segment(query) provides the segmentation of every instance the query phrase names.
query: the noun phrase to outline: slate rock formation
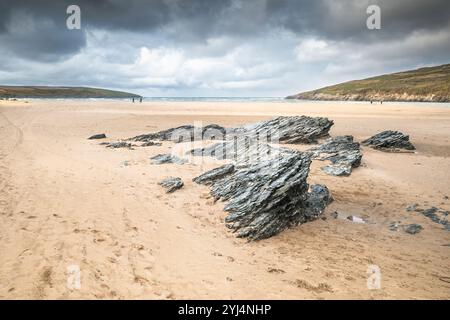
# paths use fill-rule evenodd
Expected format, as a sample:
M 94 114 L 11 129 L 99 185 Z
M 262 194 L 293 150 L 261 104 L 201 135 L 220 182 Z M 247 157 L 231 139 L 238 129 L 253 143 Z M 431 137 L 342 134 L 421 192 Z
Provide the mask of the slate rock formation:
M 168 154 L 159 154 L 150 158 L 153 165 L 154 164 L 171 164 L 169 163 L 178 164 L 183 164 L 187 162 L 187 160 L 185 159 L 180 158 L 174 155 Z
M 286 229 L 317 218 L 321 214 L 331 198 L 329 191 L 325 186 L 313 186 L 308 194 L 308 184 L 306 180 L 308 176 L 311 160 L 308 154 L 293 151 L 284 153 L 282 157 L 263 160 L 254 165 L 237 168 L 233 165 L 225 165 L 207 172 L 193 179 L 197 183 L 210 185 L 212 197 L 228 202 L 223 210 L 230 212 L 225 221 L 228 227 L 236 232 L 238 237 L 245 237 L 251 240 L 258 240 L 273 236 Z
M 97 134 L 93 135 L 88 138 L 90 140 L 101 139 L 105 139 L 106 137 L 107 136 L 103 133 L 101 134 Z
M 234 128 L 226 128 L 216 124 L 212 124 L 202 127 L 196 127 L 192 125 L 185 125 L 153 133 L 136 136 L 128 139 L 129 141 L 145 142 L 154 140 L 180 142 L 206 140 L 230 140 L 241 137 L 247 137 L 253 140 L 280 143 L 294 144 L 301 143 L 315 143 L 317 139 L 327 136 L 330 129 L 334 122 L 326 118 L 318 117 L 296 116 L 281 116 L 276 118 L 269 120 Z
M 329 175 L 342 176 L 347 176 L 351 174 L 353 168 L 357 167 L 361 164 L 362 155 L 359 142 L 353 142 L 353 136 L 347 135 L 345 136 L 339 136 L 327 139 L 324 143 L 317 147 L 309 149 L 308 152 L 312 153 L 313 158 L 322 161 L 327 160 L 331 161 L 331 165 L 327 165 L 321 169 Z
M 170 177 L 168 178 L 167 178 L 158 183 L 160 185 L 166 189 L 166 193 L 171 193 L 183 187 L 184 184 L 181 178 L 177 177 Z
M 224 140 L 226 136 L 227 129 L 215 124 L 211 124 L 204 127 L 196 127 L 192 125 L 185 125 L 153 133 L 145 134 L 133 137 L 127 140 L 142 142 L 148 142 L 154 140 L 167 141 L 180 142 L 184 142 L 207 139 L 209 140 L 213 140 L 217 139 Z
M 276 142 L 289 144 L 308 143 L 313 143 L 317 142 L 317 139 L 327 136 L 330 129 L 334 122 L 327 118 L 319 117 L 297 116 L 282 116 L 269 120 L 244 126 L 236 129 L 238 133 L 246 135 L 253 139 L 266 139 L 270 142 Z
M 402 133 L 398 131 L 387 130 L 377 134 L 363 141 L 362 140 L 362 144 L 377 149 L 384 151 L 397 152 L 404 150 L 410 151 L 415 149 L 414 145 L 409 141 L 409 136 Z
M 125 141 L 117 141 L 119 142 L 115 142 L 107 143 L 105 144 L 107 148 L 114 148 L 112 149 L 125 148 L 132 149 L 135 145 L 131 143 L 129 143 Z
M 160 146 L 163 144 L 159 142 L 149 141 L 148 141 L 143 143 L 139 146 L 143 147 L 156 146 Z

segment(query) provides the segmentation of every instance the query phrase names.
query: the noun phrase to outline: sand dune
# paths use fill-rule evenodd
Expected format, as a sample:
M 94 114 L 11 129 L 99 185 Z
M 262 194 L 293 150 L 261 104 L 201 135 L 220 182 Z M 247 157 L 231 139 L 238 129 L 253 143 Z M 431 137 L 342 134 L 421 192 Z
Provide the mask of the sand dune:
M 411 203 L 450 210 L 450 108 L 399 104 L 367 105 L 360 103 L 304 103 L 146 102 L 139 104 L 121 101 L 34 101 L 27 102 L 0 100 L 0 298 L 7 299 L 108 299 L 139 298 L 152 299 L 213 298 L 236 299 L 334 299 L 338 298 L 369 299 L 425 298 L 450 299 L 450 232 L 418 213 L 404 210 Z M 350 177 L 332 177 L 319 170 L 324 163 L 313 161 L 309 183 L 323 183 L 329 187 L 335 200 L 325 211 L 326 220 L 321 219 L 289 230 L 270 239 L 250 243 L 234 237 L 224 225 L 223 203 L 210 200 L 207 187 L 194 184 L 190 179 L 206 170 L 217 166 L 216 162 L 179 165 L 151 165 L 149 159 L 153 155 L 170 152 L 174 145 L 165 141 L 162 146 L 111 150 L 85 138 L 96 133 L 106 133 L 110 141 L 180 125 L 197 123 L 233 126 L 281 115 L 297 115 L 328 116 L 335 120 L 331 135 L 352 134 L 358 142 L 382 130 L 393 129 L 408 133 L 417 148 L 417 153 L 385 153 L 364 147 L 362 166 L 354 170 Z M 167 195 L 157 182 L 173 174 L 185 180 L 185 187 Z M 421 224 L 425 229 L 415 235 L 388 229 L 392 221 Z M 367 268 L 375 264 L 381 269 L 381 289 L 367 289 Z M 67 267 L 78 265 L 81 272 L 81 289 L 67 288 Z M 336 211 L 365 218 L 366 224 L 353 223 L 345 219 L 333 219 L 331 213 Z M 305 146 L 289 146 L 301 149 Z

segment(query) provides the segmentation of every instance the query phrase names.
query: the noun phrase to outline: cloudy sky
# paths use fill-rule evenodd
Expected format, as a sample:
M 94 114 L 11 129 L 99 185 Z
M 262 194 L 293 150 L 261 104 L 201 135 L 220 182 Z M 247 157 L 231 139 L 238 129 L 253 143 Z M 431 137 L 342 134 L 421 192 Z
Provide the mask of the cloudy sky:
M 313 0 L 164 0 L 132 1 L 106 0 L 12 1 L 0 0 L 0 84 L 17 85 L 67 85 L 105 87 L 133 92 L 148 96 L 283 96 L 339 82 L 424 66 L 450 63 L 450 0 Z M 81 30 L 70 30 L 66 28 L 67 8 L 71 4 L 77 4 L 81 9 Z M 368 5 L 377 4 L 381 9 L 381 30 L 369 30 L 366 25 Z

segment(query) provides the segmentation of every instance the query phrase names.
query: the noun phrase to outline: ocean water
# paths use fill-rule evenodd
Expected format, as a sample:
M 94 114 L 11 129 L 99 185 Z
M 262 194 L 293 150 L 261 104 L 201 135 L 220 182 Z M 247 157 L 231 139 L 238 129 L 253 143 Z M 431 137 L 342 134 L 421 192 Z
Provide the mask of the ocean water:
M 354 104 L 369 105 L 370 101 L 328 101 L 308 100 L 286 99 L 283 97 L 144 97 L 143 102 L 223 102 L 234 103 L 232 102 L 240 103 L 245 102 L 252 103 L 250 102 L 261 103 L 278 103 L 301 104 L 327 104 L 344 105 L 349 103 Z M 412 105 L 424 107 L 439 107 L 450 108 L 450 103 L 428 102 L 394 102 L 384 101 L 382 105 L 406 106 L 410 106 Z M 73 100 L 77 101 L 81 100 L 96 101 L 103 101 L 107 100 L 114 101 L 131 101 L 131 98 L 20 98 L 20 100 Z M 374 107 L 380 105 L 379 102 L 373 102 Z M 139 103 L 138 99 L 134 100 Z

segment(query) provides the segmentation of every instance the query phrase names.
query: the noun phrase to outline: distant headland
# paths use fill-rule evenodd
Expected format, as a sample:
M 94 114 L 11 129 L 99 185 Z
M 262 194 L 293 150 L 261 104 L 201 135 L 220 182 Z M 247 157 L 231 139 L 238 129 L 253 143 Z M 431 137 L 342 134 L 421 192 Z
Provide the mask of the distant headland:
M 6 86 L 0 85 L 0 98 L 6 99 L 11 98 L 140 98 L 141 96 L 131 93 L 119 91 L 98 88 L 86 87 L 55 86 Z
M 420 68 L 420 69 L 401 72 L 383 75 L 360 80 L 355 80 L 314 90 L 293 95 L 286 97 L 288 99 L 320 100 L 381 101 L 399 101 L 422 102 L 450 102 L 450 64 L 440 65 L 440 66 Z

